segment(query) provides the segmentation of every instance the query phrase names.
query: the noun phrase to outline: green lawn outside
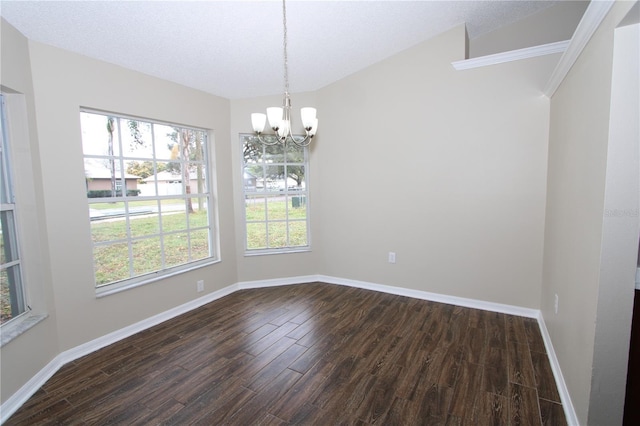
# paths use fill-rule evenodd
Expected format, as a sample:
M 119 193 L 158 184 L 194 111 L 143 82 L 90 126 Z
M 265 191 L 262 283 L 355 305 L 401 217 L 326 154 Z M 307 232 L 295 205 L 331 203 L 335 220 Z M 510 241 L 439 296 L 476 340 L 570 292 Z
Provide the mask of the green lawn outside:
M 191 228 L 205 227 L 207 223 L 207 212 L 198 212 L 188 215 L 183 212 L 162 215 L 162 226 L 164 233 L 176 230 L 177 234 L 165 235 L 163 240 L 165 257 L 165 267 L 170 267 L 205 258 L 209 256 L 209 239 L 207 230 L 187 231 L 187 219 Z M 159 230 L 159 219 L 156 213 L 148 216 L 130 217 L 131 235 L 148 237 L 134 242 L 131 248 L 132 252 L 134 277 L 150 272 L 161 269 L 162 263 L 159 236 L 150 236 Z M 100 246 L 95 246 L 94 251 L 94 260 L 96 279 L 96 285 L 100 286 L 111 282 L 130 278 L 129 263 L 129 248 L 127 243 L 123 242 Z M 96 221 L 91 224 L 93 241 L 98 242 L 115 241 L 126 237 L 126 223 L 124 219 L 108 221 Z
M 248 250 L 257 249 L 295 247 L 300 247 L 308 245 L 307 236 L 307 224 L 306 219 L 307 211 L 303 196 L 296 196 L 298 207 L 293 207 L 293 197 L 290 197 L 288 204 L 283 197 L 263 198 L 250 198 L 246 200 L 245 208 L 247 224 L 247 246 Z M 288 218 L 288 228 L 289 239 L 287 243 L 287 216 Z M 269 223 L 265 222 L 268 214 Z
M 306 205 L 298 200 L 298 207 L 293 207 L 291 198 L 274 197 L 269 199 L 259 198 L 247 200 L 246 207 L 247 227 L 247 247 L 251 249 L 299 247 L 308 245 L 307 236 Z M 209 255 L 207 230 L 187 231 L 187 219 L 191 228 L 205 227 L 207 223 L 207 212 L 198 212 L 188 215 L 183 210 L 162 215 L 162 228 L 164 232 L 178 232 L 164 237 L 165 268 L 205 258 Z M 126 242 L 115 243 L 115 241 L 127 238 L 126 220 L 121 219 L 90 222 L 93 242 L 105 242 L 114 241 L 113 244 L 96 246 L 94 251 L 96 282 L 98 286 L 130 278 L 129 261 L 129 248 Z M 159 232 L 160 220 L 157 212 L 141 216 L 130 216 L 131 235 L 135 237 L 149 237 L 134 242 L 132 249 L 134 277 L 150 272 L 161 269 L 162 265 L 159 236 L 154 236 Z M 98 203 L 103 208 L 117 208 L 111 203 Z M 267 230 L 266 214 L 267 210 L 270 220 Z M 148 201 L 149 205 L 155 205 L 154 201 Z M 191 257 L 189 257 L 189 243 L 191 247 Z M 287 228 L 287 213 L 289 219 Z M 136 202 L 139 207 L 141 202 Z
M 247 233 L 247 248 L 254 249 L 307 246 L 306 206 L 302 197 L 297 200 L 299 207 L 292 207 L 292 198 L 272 197 L 265 202 L 264 198 L 249 199 L 246 203 Z M 207 223 L 207 212 L 198 212 L 188 215 L 183 211 L 163 215 L 161 219 L 164 232 L 178 232 L 164 237 L 165 267 L 174 266 L 209 257 L 209 239 L 207 230 L 187 231 L 187 219 L 191 228 L 205 227 Z M 158 233 L 160 220 L 157 213 L 130 217 L 131 235 L 138 237 L 149 237 L 134 242 L 132 246 L 134 276 L 145 274 L 162 268 L 159 237 L 151 236 Z M 96 286 L 130 278 L 129 261 L 129 247 L 125 242 L 94 247 Z M 127 238 L 126 222 L 123 218 L 114 220 L 91 221 L 91 234 L 94 242 L 104 242 L 115 241 Z M 10 307 L 8 301 L 8 282 L 4 273 L 0 276 L 1 310 L 3 320 L 10 319 Z M 123 208 L 123 203 L 91 203 L 90 208 L 101 210 Z M 158 205 L 156 200 L 135 201 L 135 207 Z M 267 232 L 266 211 L 269 215 L 268 236 L 267 242 Z M 289 218 L 288 227 L 289 240 L 287 243 L 287 213 Z M 189 257 L 189 245 L 192 250 Z

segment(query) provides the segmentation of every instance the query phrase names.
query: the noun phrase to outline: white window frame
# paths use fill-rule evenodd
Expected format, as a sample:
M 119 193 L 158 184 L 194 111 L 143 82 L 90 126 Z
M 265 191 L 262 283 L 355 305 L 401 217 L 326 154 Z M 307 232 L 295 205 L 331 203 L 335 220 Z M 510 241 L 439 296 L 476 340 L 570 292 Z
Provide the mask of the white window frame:
M 303 147 L 304 159 L 302 163 L 296 162 L 292 165 L 300 166 L 304 166 L 305 172 L 305 186 L 301 189 L 291 190 L 286 183 L 287 180 L 285 176 L 285 184 L 283 189 L 277 188 L 272 188 L 268 190 L 265 182 L 263 182 L 264 188 L 261 192 L 254 188 L 254 191 L 248 191 L 245 182 L 245 172 L 244 143 L 246 138 L 254 137 L 254 134 L 243 133 L 239 134 L 241 165 L 240 169 L 242 174 L 242 218 L 244 225 L 244 242 L 245 256 L 265 255 L 291 253 L 304 252 L 311 251 L 311 223 L 310 218 L 309 175 L 310 171 L 309 162 L 309 146 Z M 302 222 L 304 221 L 306 225 L 306 245 L 289 245 L 282 247 L 248 248 L 248 225 L 255 223 L 265 223 L 267 246 L 269 241 L 268 226 L 271 223 L 281 222 L 286 224 L 287 234 L 287 239 L 289 242 L 289 224 L 292 222 Z M 285 219 L 269 219 L 268 210 L 266 206 L 267 201 L 265 197 L 265 221 L 248 221 L 246 207 L 248 198 L 259 196 L 262 194 L 269 196 L 274 196 L 281 195 L 286 197 L 286 214 Z M 289 209 L 292 208 L 290 200 L 294 197 L 298 197 L 298 202 L 303 202 L 306 206 L 306 216 L 304 220 L 292 219 L 289 216 Z M 285 166 L 289 164 L 286 159 L 286 154 L 283 162 L 271 163 L 262 163 L 263 168 L 270 166 Z M 296 135 L 296 137 L 302 139 L 302 135 Z M 263 146 L 263 153 L 266 148 Z
M 193 192 L 189 195 L 185 194 L 184 185 L 182 194 L 159 195 L 157 180 L 153 184 L 155 188 L 155 195 L 135 196 L 129 196 L 126 191 L 121 191 L 120 196 L 105 198 L 87 198 L 90 212 L 91 204 L 109 202 L 125 202 L 124 219 L 127 224 L 126 238 L 104 242 L 92 242 L 92 248 L 114 244 L 128 244 L 129 277 L 115 281 L 98 284 L 94 268 L 94 283 L 97 296 L 100 297 L 115 293 L 219 262 L 217 222 L 217 207 L 214 197 L 212 171 L 215 165 L 211 153 L 212 149 L 210 132 L 206 129 L 155 120 L 146 118 L 134 117 L 119 113 L 113 113 L 87 108 L 81 108 L 80 113 L 96 114 L 107 117 L 113 117 L 124 122 L 130 120 L 147 123 L 174 127 L 204 133 L 203 146 L 204 155 L 201 162 L 204 166 L 205 191 L 201 193 Z M 131 235 L 130 221 L 135 213 L 129 210 L 128 203 L 144 200 L 155 201 L 159 204 L 164 200 L 174 200 L 180 197 L 186 201 L 190 197 L 194 203 L 199 197 L 206 199 L 205 203 L 208 219 L 206 227 L 191 228 L 188 220 L 186 230 L 180 230 L 190 236 L 191 232 L 202 231 L 208 228 L 208 237 L 209 257 L 193 260 L 177 265 L 165 265 L 165 257 L 164 238 L 169 235 L 175 234 L 176 231 L 165 232 L 162 228 L 162 220 L 160 220 L 157 233 L 140 237 Z M 133 255 L 132 246 L 135 242 L 152 237 L 160 238 L 161 264 L 161 269 L 136 275 L 133 266 Z M 156 172 L 155 164 L 168 161 L 156 156 L 154 147 L 152 157 L 144 156 L 137 157 L 129 156 L 123 156 L 122 137 L 115 138 L 120 145 L 118 153 L 113 155 L 121 170 L 126 170 L 125 161 L 152 161 Z M 87 154 L 83 152 L 83 159 L 106 160 L 111 158 L 107 155 Z M 126 188 L 126 176 L 122 175 L 120 179 L 121 188 Z M 122 131 L 122 126 L 117 125 L 118 131 Z M 195 163 L 190 158 L 187 163 Z M 186 162 L 181 159 L 174 161 Z M 189 253 L 192 248 L 189 244 Z M 152 130 L 151 135 L 155 139 Z
M 8 234 L 1 237 L 7 242 L 5 246 L 5 252 L 11 252 L 13 259 L 4 264 L 0 264 L 0 270 L 4 271 L 10 268 L 14 269 L 14 289 L 13 296 L 19 312 L 9 320 L 3 323 L 3 327 L 28 313 L 30 309 L 27 302 L 27 295 L 25 290 L 23 268 L 23 255 L 20 242 L 18 222 L 18 211 L 14 189 L 14 177 L 12 166 L 10 137 L 8 127 L 7 108 L 4 95 L 0 95 L 0 112 L 2 123 L 0 135 L 0 157 L 2 174 L 0 178 L 2 182 L 0 201 L 0 211 L 7 214 L 6 218 L 8 226 L 5 230 Z

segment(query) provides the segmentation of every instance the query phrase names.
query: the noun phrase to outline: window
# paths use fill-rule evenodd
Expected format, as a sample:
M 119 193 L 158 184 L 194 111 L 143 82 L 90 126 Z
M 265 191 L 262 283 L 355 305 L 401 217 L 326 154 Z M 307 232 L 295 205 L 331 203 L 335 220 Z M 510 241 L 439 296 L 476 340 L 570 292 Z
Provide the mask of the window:
M 13 184 L 7 127 L 5 97 L 0 94 L 0 119 L 1 127 L 0 136 L 1 140 L 0 149 L 0 220 L 1 224 L 0 245 L 0 324 L 3 324 L 25 312 L 27 308 L 22 280 L 21 263 L 16 224 L 16 205 L 14 197 Z
M 246 232 L 246 251 L 253 254 L 297 251 L 309 249 L 310 244 L 308 206 L 309 202 L 308 191 L 308 149 L 294 144 L 267 146 L 262 145 L 253 135 L 241 134 L 240 138 L 243 154 L 243 185 Z
M 84 163 L 93 249 L 95 283 L 97 288 L 109 289 L 130 286 L 215 261 L 213 235 L 212 202 L 208 177 L 209 171 L 207 134 L 206 130 L 84 110 L 80 112 Z

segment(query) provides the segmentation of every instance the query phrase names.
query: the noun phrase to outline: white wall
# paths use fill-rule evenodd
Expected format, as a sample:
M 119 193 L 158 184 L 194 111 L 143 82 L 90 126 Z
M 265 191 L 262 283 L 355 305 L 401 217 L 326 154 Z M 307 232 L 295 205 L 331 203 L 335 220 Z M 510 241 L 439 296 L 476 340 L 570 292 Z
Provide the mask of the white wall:
M 602 361 L 594 357 L 594 350 L 599 343 L 600 332 L 611 332 L 612 323 L 600 314 L 602 309 L 617 309 L 619 315 L 628 316 L 630 300 L 622 304 L 609 304 L 614 300 L 620 300 L 619 283 L 614 288 L 601 272 L 613 253 L 608 251 L 603 234 L 605 207 L 605 188 L 612 182 L 607 179 L 607 160 L 609 144 L 613 46 L 614 28 L 632 7 L 634 2 L 616 2 L 551 100 L 551 119 L 549 141 L 549 159 L 543 281 L 541 299 L 541 309 L 580 424 L 603 424 L 597 412 L 603 405 L 620 406 L 624 399 L 615 400 L 606 385 L 600 389 L 599 377 L 610 373 L 617 376 L 621 370 L 626 370 L 626 361 L 622 363 L 602 362 L 621 358 L 603 356 Z M 628 333 L 625 341 L 615 337 L 615 351 L 623 352 L 628 345 Z M 602 411 L 602 415 L 609 415 L 604 424 L 616 424 L 617 417 L 612 415 L 612 411 Z M 554 313 L 554 296 L 560 297 L 558 314 Z
M 43 196 L 42 175 L 40 169 L 41 156 L 38 150 L 38 138 L 35 122 L 34 99 L 27 39 L 3 20 L 0 20 L 1 60 L 0 82 L 3 93 L 7 94 L 8 117 L 13 161 L 16 198 L 20 204 L 18 228 L 22 253 L 29 253 L 22 259 L 23 277 L 28 287 L 27 301 L 34 315 L 48 315 L 45 319 L 23 334 L 13 339 L 1 348 L 0 400 L 4 401 L 32 377 L 59 353 L 57 328 L 48 250 L 43 243 L 47 241 Z M 6 328 L 15 328 L 15 321 L 13 325 L 3 326 L 3 334 L 7 332 Z M 25 324 L 18 318 L 18 327 Z
M 557 55 L 459 72 L 450 63 L 464 58 L 465 30 L 460 26 L 318 91 L 318 105 L 321 122 L 322 141 L 316 145 L 314 167 L 320 169 L 322 233 L 314 237 L 322 240 L 325 274 L 332 276 L 538 309 L 541 279 L 547 150 L 548 100 L 539 93 L 557 61 Z M 397 264 L 389 264 L 386 257 L 389 251 L 397 253 Z
M 622 422 L 625 398 L 630 335 L 635 291 L 635 276 L 638 251 L 640 179 L 640 86 L 639 82 L 640 24 L 615 29 L 610 121 L 607 157 L 603 227 L 596 328 L 595 332 L 594 359 L 588 422 L 593 425 L 618 424 Z
M 43 227 L 37 242 L 49 261 L 41 270 L 44 275 L 45 293 L 53 295 L 46 307 L 50 315 L 47 320 L 17 338 L 2 348 L 2 398 L 3 402 L 59 353 L 195 299 L 204 295 L 196 292 L 196 280 L 204 280 L 206 294 L 237 282 L 233 195 L 231 186 L 225 183 L 232 181 L 231 150 L 229 139 L 230 107 L 227 100 L 45 45 L 24 39 L 3 21 L 2 30 L 2 86 L 13 84 L 11 77 L 21 75 L 32 77 L 35 110 L 33 151 L 42 161 L 34 164 L 33 175 L 41 189 L 38 210 Z M 79 112 L 80 106 L 211 129 L 216 165 L 212 172 L 219 211 L 221 262 L 113 295 L 97 298 L 94 287 L 90 230 L 84 178 Z M 14 62 L 8 53 L 19 50 L 23 64 Z

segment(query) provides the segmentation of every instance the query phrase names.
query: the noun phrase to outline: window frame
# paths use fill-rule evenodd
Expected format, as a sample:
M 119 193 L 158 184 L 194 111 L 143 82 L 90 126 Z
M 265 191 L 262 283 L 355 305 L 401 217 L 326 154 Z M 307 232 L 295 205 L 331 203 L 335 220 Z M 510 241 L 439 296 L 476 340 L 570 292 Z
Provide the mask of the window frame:
M 123 190 L 115 197 L 87 198 L 88 214 L 92 204 L 107 202 L 123 203 L 126 232 L 125 238 L 111 240 L 100 242 L 91 241 L 92 255 L 95 264 L 95 247 L 122 244 L 127 244 L 129 276 L 106 283 L 98 283 L 96 269 L 94 265 L 94 286 L 97 296 L 101 297 L 177 275 L 189 271 L 220 262 L 217 203 L 215 197 L 213 173 L 215 166 L 213 151 L 213 136 L 210 130 L 203 128 L 147 118 L 137 117 L 125 114 L 108 112 L 96 109 L 81 107 L 79 113 L 82 129 L 82 114 L 86 113 L 115 118 L 119 121 L 136 121 L 151 125 L 152 151 L 151 157 L 143 156 L 128 156 L 123 148 L 124 143 L 120 133 L 117 139 L 119 146 L 118 152 L 113 154 L 113 160 L 119 164 L 121 174 L 116 185 L 128 189 L 127 180 L 126 163 L 130 161 L 152 161 L 155 174 L 159 173 L 158 164 L 171 162 L 192 164 L 199 163 L 204 166 L 204 191 L 186 193 L 184 183 L 180 194 L 159 195 L 158 179 L 153 182 L 155 195 L 134 196 Z M 156 155 L 155 145 L 157 141 L 153 131 L 154 125 L 167 126 L 203 133 L 202 148 L 203 154 L 201 160 L 183 159 L 169 160 Z M 162 224 L 163 220 L 161 206 L 165 200 L 181 199 L 186 205 L 188 198 L 194 204 L 199 198 L 204 199 L 204 207 L 208 225 L 191 227 L 189 213 L 185 213 L 186 227 L 179 232 L 174 230 L 165 231 Z M 187 233 L 189 258 L 191 256 L 193 232 L 208 230 L 207 242 L 209 253 L 207 257 L 188 261 L 176 265 L 166 264 L 166 253 L 164 245 L 166 237 L 180 233 Z M 158 226 L 156 233 L 133 236 L 129 222 L 136 216 L 128 204 L 140 201 L 156 201 Z M 136 242 L 158 237 L 160 244 L 160 269 L 134 274 L 133 246 Z M 85 152 L 84 142 L 81 136 L 83 168 L 87 160 L 101 160 L 110 159 L 109 155 L 102 155 Z M 118 123 L 117 132 L 124 132 L 123 127 Z M 86 180 L 86 168 L 84 176 Z
M 240 157 L 241 165 L 240 169 L 242 181 L 242 210 L 244 249 L 244 255 L 248 257 L 253 256 L 307 252 L 312 250 L 311 222 L 310 213 L 310 163 L 309 159 L 310 155 L 310 151 L 309 146 L 299 147 L 304 153 L 304 159 L 302 164 L 305 170 L 304 189 L 292 191 L 286 184 L 287 180 L 285 176 L 285 181 L 284 190 L 267 190 L 266 186 L 263 182 L 264 187 L 263 191 L 248 192 L 245 183 L 245 165 L 244 150 L 245 138 L 250 137 L 255 137 L 255 135 L 250 133 L 239 133 L 239 139 Z M 292 222 L 302 222 L 302 220 L 289 219 L 289 200 L 295 196 L 304 196 L 306 209 L 306 216 L 304 220 L 306 227 L 306 245 L 294 246 L 296 245 L 289 245 L 282 247 L 268 247 L 269 237 L 268 231 L 270 223 L 284 223 L 287 230 L 287 239 L 289 234 L 289 224 Z M 247 221 L 247 199 L 261 194 L 274 196 L 278 195 L 282 195 L 286 196 L 286 218 L 269 220 L 268 214 L 267 201 L 265 197 L 265 221 Z M 265 228 L 267 247 L 263 248 L 249 248 L 248 233 L 248 224 L 253 223 L 262 223 L 265 222 Z M 287 165 L 286 157 L 286 151 L 283 155 L 284 161 L 280 163 L 267 163 L 271 166 Z M 294 135 L 295 138 L 303 139 L 303 135 Z M 262 146 L 263 154 L 268 147 Z M 263 162 L 263 169 L 268 164 Z M 301 163 L 295 162 L 294 164 L 299 165 Z
M 0 191 L 0 214 L 6 213 L 5 220 L 7 226 L 8 235 L 2 233 L 2 237 L 7 243 L 9 247 L 5 247 L 5 253 L 12 253 L 12 259 L 0 266 L 0 271 L 6 271 L 14 267 L 13 279 L 15 280 L 13 297 L 18 307 L 19 312 L 9 320 L 2 323 L 0 327 L 5 327 L 10 324 L 16 324 L 16 320 L 30 313 L 31 309 L 28 302 L 28 296 L 24 279 L 24 258 L 22 248 L 19 221 L 19 204 L 16 199 L 14 183 L 15 176 L 13 169 L 11 138 L 9 127 L 8 109 L 4 94 L 0 94 L 0 119 L 2 123 L 0 135 L 0 156 L 2 175 L 2 187 Z

